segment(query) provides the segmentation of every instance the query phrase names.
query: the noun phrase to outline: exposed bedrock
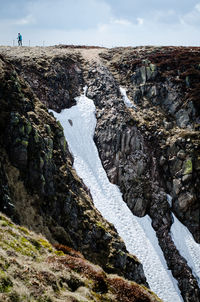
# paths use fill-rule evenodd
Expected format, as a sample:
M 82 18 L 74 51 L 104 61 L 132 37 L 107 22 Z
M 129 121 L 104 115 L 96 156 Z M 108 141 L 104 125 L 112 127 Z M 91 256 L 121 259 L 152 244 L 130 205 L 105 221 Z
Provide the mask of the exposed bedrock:
M 14 67 L 3 57 L 0 61 L 0 100 L 1 104 L 0 121 L 0 194 L 0 210 L 7 214 L 16 222 L 27 227 L 35 232 L 44 234 L 52 243 L 56 242 L 70 246 L 82 252 L 86 258 L 104 267 L 105 271 L 118 274 L 136 282 L 148 286 L 143 270 L 142 265 L 137 258 L 128 253 L 123 242 L 112 225 L 107 222 L 94 207 L 89 191 L 81 181 L 72 167 L 73 160 L 65 140 L 62 127 L 48 111 L 45 105 L 38 99 L 29 85 L 16 71 Z
M 166 145 L 166 137 L 164 133 L 158 133 L 156 123 L 151 125 L 145 120 L 138 105 L 136 111 L 126 108 L 119 90 L 119 82 L 115 80 L 109 70 L 104 66 L 92 66 L 89 71 L 87 80 L 88 88 L 87 96 L 94 100 L 96 107 L 97 125 L 95 135 L 95 141 L 98 147 L 101 159 L 110 181 L 118 185 L 123 195 L 124 200 L 135 215 L 142 216 L 149 214 L 152 219 L 152 225 L 156 232 L 161 247 L 166 258 L 167 263 L 178 283 L 180 289 L 185 301 L 198 301 L 199 297 L 199 289 L 196 281 L 185 259 L 180 255 L 171 238 L 170 231 L 170 227 L 172 223 L 171 209 L 166 197 L 166 193 L 173 195 L 173 208 L 179 215 L 190 215 L 186 208 L 189 207 L 188 200 L 185 201 L 185 211 L 180 210 L 180 200 L 182 195 L 174 190 L 173 182 L 176 176 L 177 168 L 180 173 L 180 182 L 185 175 L 188 184 L 187 189 L 182 189 L 188 194 L 184 194 L 184 198 L 190 198 L 190 205 L 192 202 L 191 191 L 193 187 L 188 175 L 193 172 L 188 169 L 186 174 L 186 167 L 190 167 L 188 162 L 191 156 L 184 147 L 185 152 L 181 159 L 177 157 L 183 155 L 183 146 L 176 150 L 178 154 L 175 160 L 176 164 L 180 161 L 179 167 L 171 164 L 167 157 L 172 158 L 170 151 L 173 150 L 173 144 Z M 190 145 L 189 151 L 195 152 L 189 141 L 183 138 L 181 142 Z M 197 226 L 198 221 L 196 219 L 196 227 L 189 227 L 197 236 Z M 194 221 L 194 218 L 190 216 L 190 221 Z M 196 200 L 196 209 L 198 208 Z

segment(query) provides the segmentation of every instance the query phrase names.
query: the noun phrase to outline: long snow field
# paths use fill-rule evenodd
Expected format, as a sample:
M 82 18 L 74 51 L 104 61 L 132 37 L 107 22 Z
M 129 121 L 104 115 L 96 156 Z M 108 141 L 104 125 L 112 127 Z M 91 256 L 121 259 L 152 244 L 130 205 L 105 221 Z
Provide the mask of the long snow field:
M 95 110 L 95 106 L 92 100 L 86 97 L 85 93 L 76 99 L 77 104 L 69 109 L 65 109 L 59 114 L 53 111 L 54 115 L 60 122 L 64 129 L 64 133 L 71 152 L 74 158 L 74 168 L 79 176 L 90 190 L 95 206 L 108 221 L 113 224 L 124 241 L 127 249 L 130 253 L 136 255 L 143 265 L 144 271 L 151 289 L 165 302 L 178 302 L 183 301 L 178 288 L 177 283 L 168 269 L 162 252 L 159 246 L 156 235 L 152 227 L 150 218 L 147 216 L 140 218 L 133 215 L 122 198 L 119 188 L 109 182 L 107 175 L 101 163 L 97 149 L 93 139 L 96 123 Z M 181 237 L 181 231 L 179 236 Z

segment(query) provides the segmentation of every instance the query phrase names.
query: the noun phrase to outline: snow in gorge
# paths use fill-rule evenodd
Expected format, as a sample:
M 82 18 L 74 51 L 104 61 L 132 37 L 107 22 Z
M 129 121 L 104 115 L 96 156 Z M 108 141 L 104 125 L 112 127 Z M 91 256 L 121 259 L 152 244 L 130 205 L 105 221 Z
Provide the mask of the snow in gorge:
M 135 104 L 132 103 L 127 96 L 126 91 L 126 89 L 121 87 L 120 86 L 120 91 L 123 98 L 124 104 L 127 106 L 125 107 L 137 109 Z
M 197 280 L 199 287 L 200 285 L 200 244 L 196 243 L 192 235 L 186 227 L 174 216 L 173 214 L 174 222 L 171 227 L 171 230 L 172 238 L 181 255 L 185 258 L 188 264 L 192 270 L 194 276 Z
M 127 250 L 132 254 L 136 255 L 142 263 L 146 277 L 151 289 L 162 299 L 166 302 L 178 301 L 183 301 L 180 294 L 177 284 L 170 271 L 168 270 L 163 254 L 158 244 L 157 238 L 151 225 L 151 221 L 149 217 L 139 218 L 133 215 L 122 198 L 122 196 L 117 186 L 110 183 L 101 163 L 96 146 L 93 139 L 96 124 L 95 111 L 95 107 L 93 101 L 86 97 L 85 93 L 76 99 L 77 105 L 71 108 L 63 110 L 60 114 L 53 112 L 55 117 L 59 120 L 64 129 L 64 133 L 71 152 L 74 158 L 74 167 L 79 176 L 90 190 L 96 207 L 109 222 L 113 223 L 119 234 L 125 242 Z
M 193 274 L 197 280 L 197 281 L 200 287 L 200 244 L 199 244 L 194 240 L 193 236 L 185 226 L 178 220 L 174 214 L 171 215 L 173 215 L 173 219 L 174 221 L 171 227 L 171 235 L 174 242 L 181 255 L 185 258 L 188 264 L 192 270 Z M 170 205 L 171 207 L 172 205 L 172 198 L 171 196 L 167 194 L 167 199 Z

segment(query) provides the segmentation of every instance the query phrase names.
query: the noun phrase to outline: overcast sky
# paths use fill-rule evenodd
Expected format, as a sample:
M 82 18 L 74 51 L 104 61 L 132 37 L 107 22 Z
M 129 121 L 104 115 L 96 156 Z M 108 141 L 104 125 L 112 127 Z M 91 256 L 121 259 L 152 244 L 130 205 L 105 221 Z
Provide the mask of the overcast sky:
M 79 45 L 96 45 L 109 47 L 120 46 L 161 45 L 200 45 L 200 0 L 31 0 L 0 0 L 0 45 L 8 45 L 17 44 L 17 32 L 22 33 L 24 45 L 28 45 L 30 40 L 31 46 L 38 45 L 72 44 Z

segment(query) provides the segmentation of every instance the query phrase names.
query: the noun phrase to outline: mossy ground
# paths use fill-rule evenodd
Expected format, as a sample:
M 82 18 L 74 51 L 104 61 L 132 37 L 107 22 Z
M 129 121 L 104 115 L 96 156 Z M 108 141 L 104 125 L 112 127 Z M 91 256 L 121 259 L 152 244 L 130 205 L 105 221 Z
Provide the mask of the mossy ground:
M 102 268 L 86 260 L 81 253 L 63 245 L 57 245 L 53 246 L 43 237 L 30 231 L 25 227 L 16 225 L 4 215 L 0 213 L 0 301 L 19 302 L 28 301 L 33 302 L 52 302 L 67 301 L 71 302 L 90 301 L 102 301 L 109 302 L 114 301 L 118 302 L 123 301 L 161 301 L 155 296 L 149 292 L 149 290 L 133 282 L 128 281 L 115 275 L 109 275 L 104 272 Z

